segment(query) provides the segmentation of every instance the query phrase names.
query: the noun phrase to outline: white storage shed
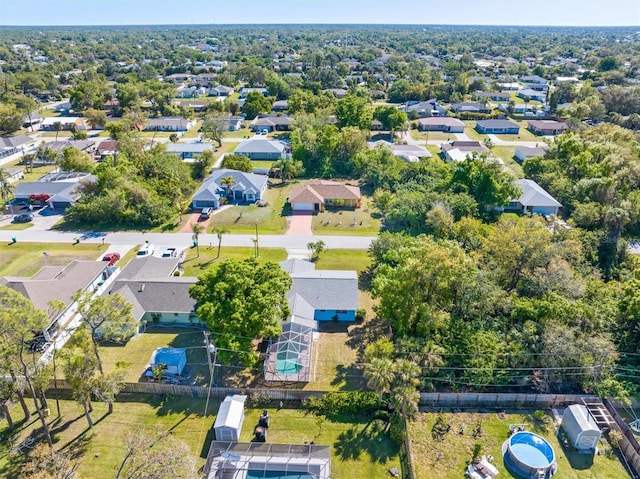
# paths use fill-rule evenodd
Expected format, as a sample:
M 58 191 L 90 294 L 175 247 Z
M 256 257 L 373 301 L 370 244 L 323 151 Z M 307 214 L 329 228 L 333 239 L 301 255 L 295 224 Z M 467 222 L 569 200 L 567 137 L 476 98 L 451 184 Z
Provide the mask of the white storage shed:
M 245 415 L 244 406 L 247 396 L 243 395 L 228 395 L 221 404 L 214 424 L 215 437 L 217 441 L 231 441 L 235 442 L 239 441 Z
M 567 407 L 564 411 L 562 419 L 561 426 L 567 435 L 571 445 L 580 451 L 590 450 L 595 452 L 599 440 L 601 436 L 601 431 L 585 406 L 579 404 L 575 404 Z

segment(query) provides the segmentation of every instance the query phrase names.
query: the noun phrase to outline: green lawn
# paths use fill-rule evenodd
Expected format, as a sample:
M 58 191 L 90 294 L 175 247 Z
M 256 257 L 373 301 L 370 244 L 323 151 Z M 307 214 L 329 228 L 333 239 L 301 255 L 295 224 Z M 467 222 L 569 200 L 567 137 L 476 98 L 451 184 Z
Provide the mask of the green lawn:
M 431 433 L 436 417 L 436 413 L 420 413 L 414 421 L 409 424 L 409 430 L 416 477 L 423 479 L 462 478 L 466 467 L 471 459 L 472 450 L 476 442 L 482 444 L 482 454 L 492 455 L 501 477 L 509 478 L 514 477 L 505 467 L 501 452 L 501 446 L 508 437 L 508 424 L 529 424 L 527 429 L 543 436 L 551 445 L 555 451 L 559 470 L 553 479 L 585 479 L 589 478 L 608 479 L 618 479 L 628 477 L 622 465 L 614 455 L 610 454 L 610 446 L 602 439 L 599 448 L 606 454 L 594 456 L 567 453 L 561 446 L 551 424 L 544 428 L 535 428 L 531 411 L 521 411 L 517 413 L 508 413 L 506 419 L 500 419 L 496 413 L 459 413 L 455 414 L 447 413 L 443 415 L 451 424 L 451 431 L 445 435 L 443 440 L 433 439 Z M 471 436 L 478 421 L 482 426 L 482 436 L 476 439 Z M 467 426 L 464 434 L 460 434 L 462 422 Z
M 25 230 L 30 228 L 34 225 L 31 223 L 10 223 L 10 224 L 0 227 L 0 230 L 17 230 L 15 231 Z
M 254 169 L 255 168 L 271 168 L 275 162 L 271 160 L 252 160 L 251 163 Z
M 378 234 L 381 226 L 381 220 L 375 208 L 371 197 L 363 195 L 361 207 L 356 209 L 349 209 L 345 208 L 341 209 L 332 208 L 318 213 L 313 216 L 312 223 L 312 229 L 315 235 L 351 235 L 374 236 Z
M 95 402 L 92 417 L 96 423 L 93 430 L 89 430 L 80 405 L 70 400 L 60 400 L 61 418 L 56 415 L 55 401 L 51 400 L 52 415 L 49 419 L 56 449 L 69 448 L 78 454 L 78 477 L 97 479 L 112 479 L 125 454 L 123 437 L 131 431 L 151 431 L 157 426 L 170 430 L 173 437 L 187 444 L 199 468 L 204 465 L 210 442 L 214 437 L 212 428 L 220 401 L 211 399 L 208 403 L 205 398 L 131 395 L 116 402 L 113 415 L 106 415 L 106 405 Z M 331 445 L 332 477 L 344 479 L 386 479 L 390 467 L 399 467 L 398 448 L 389 440 L 384 421 L 361 417 L 343 417 L 325 420 L 320 427 L 314 416 L 301 409 L 278 409 L 267 407 L 270 415 L 269 442 L 301 444 L 315 440 L 316 445 Z M 0 476 L 9 479 L 21 478 L 19 466 L 22 455 L 4 455 L 0 460 Z M 247 408 L 241 440 L 251 441 L 253 429 L 264 407 Z M 17 440 L 22 441 L 39 424 L 35 419 L 26 424 L 21 419 L 21 408 L 13 409 L 14 419 L 18 422 Z M 6 423 L 2 423 L 0 433 L 6 438 Z
M 436 131 L 428 131 L 430 132 L 414 130 L 413 129 L 409 131 L 411 135 L 414 140 L 425 141 L 425 140 L 432 141 L 445 141 L 451 139 L 455 139 L 455 134 L 451 133 L 442 132 Z
M 118 362 L 124 361 L 128 364 L 125 381 L 130 382 L 138 382 L 145 369 L 154 350 L 160 347 L 187 347 L 187 367 L 190 371 L 190 378 L 196 381 L 198 385 L 208 385 L 209 375 L 206 354 L 203 345 L 203 334 L 201 330 L 186 328 L 169 328 L 151 327 L 141 334 L 129 340 L 126 344 L 104 343 L 100 344 L 100 353 L 106 373 L 113 370 Z
M 440 158 L 441 149 L 439 146 L 433 145 L 426 145 L 427 150 L 431 153 L 434 158 Z
M 248 128 L 241 128 L 240 130 L 234 131 L 226 131 L 224 134 L 224 138 L 238 138 L 243 139 L 248 136 L 251 137 L 255 134 Z
M 217 240 L 210 245 L 200 244 L 200 257 L 196 257 L 196 251 L 193 247 L 187 250 L 187 256 L 183 265 L 185 276 L 198 276 L 204 273 L 205 271 L 219 262 L 228 259 L 244 259 L 254 257 L 254 249 L 251 247 L 224 247 L 224 236 L 223 238 L 220 258 L 217 257 Z M 286 250 L 281 248 L 259 248 L 259 260 L 277 262 L 285 260 L 287 256 Z
M 516 147 L 494 146 L 491 149 L 494 155 L 502 159 L 511 172 L 518 178 L 523 178 L 524 174 L 521 165 L 516 161 L 514 157 Z
M 259 234 L 281 234 L 285 232 L 286 228 L 286 216 L 283 215 L 285 201 L 288 197 L 292 187 L 296 182 L 289 182 L 283 186 L 279 181 L 270 184 L 263 199 L 267 201 L 268 207 L 258 207 L 254 205 L 237 205 L 219 212 L 213 215 L 209 224 L 210 228 L 219 227 L 223 227 L 234 233 L 254 233 L 256 222 L 258 223 Z
M 465 132 L 470 139 L 483 142 L 484 140 L 488 138 L 488 135 L 478 133 L 475 129 L 476 120 L 463 120 L 466 125 Z
M 36 243 L 21 243 L 18 237 L 18 242 L 14 244 L 0 243 L 0 277 L 9 275 L 18 276 L 31 276 L 46 265 L 65 265 L 74 259 L 87 260 L 95 260 L 108 249 L 108 245 L 84 244 L 64 244 L 52 243 L 48 244 Z M 43 256 L 43 252 L 47 252 L 47 256 Z
M 197 120 L 195 125 L 190 129 L 183 134 L 181 138 L 197 138 L 201 135 L 200 134 L 199 130 L 202 124 L 202 120 Z
M 368 268 L 371 262 L 370 258 L 367 252 L 368 251 L 340 249 L 330 249 L 320 255 L 320 257 L 316 262 L 316 269 L 321 270 L 354 270 L 358 272 L 362 272 Z
M 72 135 L 70 132 L 66 131 L 54 132 L 56 131 L 44 131 L 40 132 L 40 137 L 55 138 L 56 138 L 56 132 L 58 140 L 68 139 L 72 137 Z

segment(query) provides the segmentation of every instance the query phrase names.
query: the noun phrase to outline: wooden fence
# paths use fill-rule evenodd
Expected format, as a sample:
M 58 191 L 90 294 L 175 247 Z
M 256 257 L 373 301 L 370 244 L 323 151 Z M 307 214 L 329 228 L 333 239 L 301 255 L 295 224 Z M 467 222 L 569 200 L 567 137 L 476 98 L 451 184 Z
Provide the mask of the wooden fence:
M 402 475 L 402 479 L 415 479 L 415 470 L 413 464 L 413 457 L 411 447 L 411 442 L 409 437 L 407 424 L 405 420 L 404 434 L 403 437 L 403 441 L 400 448 L 399 455 Z
M 622 434 L 623 438 L 620 442 L 620 451 L 626 460 L 629 467 L 632 468 L 637 477 L 640 477 L 640 445 L 632 430 L 617 411 L 610 399 L 605 399 L 603 403 L 615 421 L 617 428 Z

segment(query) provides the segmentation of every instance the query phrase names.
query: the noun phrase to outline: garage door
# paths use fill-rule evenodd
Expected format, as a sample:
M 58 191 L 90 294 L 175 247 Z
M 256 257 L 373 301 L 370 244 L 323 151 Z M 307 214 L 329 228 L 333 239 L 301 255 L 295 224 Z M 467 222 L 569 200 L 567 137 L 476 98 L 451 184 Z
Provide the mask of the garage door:
M 296 203 L 292 205 L 292 209 L 296 211 L 313 211 L 314 207 L 315 206 L 311 203 Z

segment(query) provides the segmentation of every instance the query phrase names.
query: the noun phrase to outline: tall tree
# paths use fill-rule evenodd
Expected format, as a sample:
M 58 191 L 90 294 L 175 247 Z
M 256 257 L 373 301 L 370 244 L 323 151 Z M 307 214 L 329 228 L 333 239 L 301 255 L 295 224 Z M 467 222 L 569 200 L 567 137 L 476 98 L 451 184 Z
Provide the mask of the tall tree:
M 297 176 L 299 176 L 302 170 L 301 164 L 292 159 L 286 158 L 282 158 L 275 163 L 274 163 L 273 167 L 279 170 L 279 174 L 281 178 L 283 184 L 285 184 L 287 179 L 291 179 Z
M 252 347 L 252 339 L 276 336 L 281 332 L 280 322 L 289 317 L 289 310 L 286 292 L 291 288 L 291 279 L 288 273 L 281 269 L 278 264 L 269 262 L 260 264 L 255 258 L 242 261 L 231 259 L 222 262 L 199 278 L 196 284 L 190 288 L 190 295 L 200 303 L 197 313 L 199 319 L 209 326 L 215 338 L 216 344 L 220 349 L 219 357 L 228 362 L 236 353 L 244 365 L 254 365 L 258 358 Z
M 94 380 L 98 363 L 97 357 L 86 350 L 90 348 L 91 340 L 88 336 L 90 334 L 87 329 L 82 328 L 76 332 L 76 345 L 63 351 L 62 356 L 64 360 L 64 365 L 63 369 L 66 380 L 71 387 L 73 397 L 83 408 L 86 419 L 90 429 L 94 424 L 90 414 L 93 409 L 91 403 L 92 396 L 94 391 Z
M 52 441 L 48 425 L 42 410 L 39 406 L 37 400 L 38 396 L 34 386 L 30 359 L 29 348 L 37 333 L 43 331 L 47 325 L 46 314 L 42 311 L 35 308 L 31 302 L 19 293 L 5 286 L 0 285 L 0 355 L 3 359 L 3 367 L 15 380 L 18 375 L 22 377 L 34 402 L 48 446 L 52 447 Z
M 14 185 L 9 182 L 9 178 L 7 173 L 4 169 L 0 169 L 0 198 L 3 202 L 9 199 L 12 195 L 15 189 Z
M 336 108 L 336 115 L 339 128 L 348 127 L 357 127 L 363 130 L 369 130 L 371 126 L 372 117 L 372 112 L 367 98 L 363 96 L 353 93 L 349 93 L 342 99 L 338 101 Z
M 216 235 L 218 240 L 217 257 L 218 258 L 220 257 L 222 240 L 223 239 L 223 235 L 229 232 L 230 231 L 226 228 L 222 227 L 216 227 L 211 231 Z
M 100 338 L 109 341 L 121 341 L 130 337 L 136 332 L 137 322 L 132 313 L 132 306 L 125 297 L 118 293 L 106 296 L 94 296 L 93 291 L 79 291 L 74 296 L 74 300 L 78 302 L 77 311 L 81 316 L 81 320 L 86 326 L 90 333 L 94 353 L 100 373 L 104 375 L 103 367 L 98 346 Z
M 203 140 L 204 139 L 217 142 L 218 147 L 222 147 L 222 139 L 227 128 L 225 120 L 225 116 L 218 114 L 208 114 L 204 119 L 201 127 Z
M 374 390 L 378 396 L 378 404 L 381 405 L 382 399 L 384 394 L 390 392 L 390 391 L 395 379 L 395 365 L 392 360 L 385 358 L 374 358 L 371 362 L 365 365 L 364 375 L 367 382 L 367 387 Z

